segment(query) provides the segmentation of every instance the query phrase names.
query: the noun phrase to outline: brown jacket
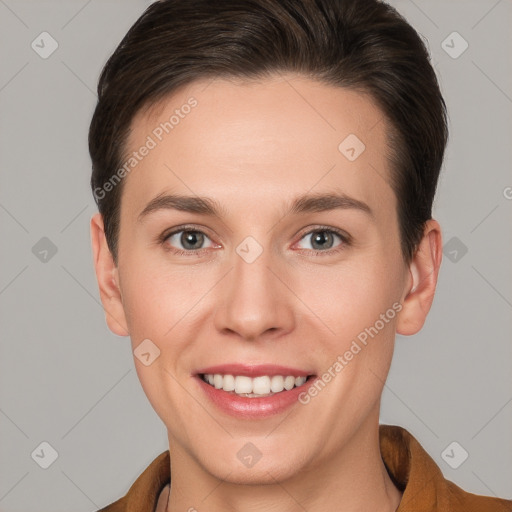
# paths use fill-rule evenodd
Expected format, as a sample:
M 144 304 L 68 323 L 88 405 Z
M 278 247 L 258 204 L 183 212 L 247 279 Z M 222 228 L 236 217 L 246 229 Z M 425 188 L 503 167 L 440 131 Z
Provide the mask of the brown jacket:
M 436 463 L 425 451 L 414 437 L 404 429 L 398 426 L 380 425 L 380 442 L 382 458 L 395 484 L 404 495 L 396 512 L 512 512 L 512 500 L 507 500 L 476 495 L 464 491 L 452 482 L 445 479 Z M 168 449 L 154 459 L 133 484 L 126 495 L 110 505 L 98 512 L 154 512 L 161 490 L 170 482 L 170 457 Z

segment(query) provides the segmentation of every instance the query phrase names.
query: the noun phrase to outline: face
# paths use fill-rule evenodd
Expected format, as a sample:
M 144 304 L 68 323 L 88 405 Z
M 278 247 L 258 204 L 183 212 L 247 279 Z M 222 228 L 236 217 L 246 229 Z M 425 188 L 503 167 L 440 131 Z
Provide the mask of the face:
M 111 274 L 120 298 L 104 299 L 112 331 L 130 335 L 136 355 L 135 365 L 145 393 L 168 430 L 172 460 L 188 460 L 217 477 L 236 482 L 268 482 L 289 477 L 322 464 L 377 427 L 381 394 L 392 356 L 395 334 L 405 315 L 404 302 L 413 283 L 414 273 L 402 260 L 395 195 L 389 184 L 385 118 L 369 97 L 350 90 L 327 86 L 291 74 L 258 82 L 212 81 L 192 84 L 134 119 L 127 147 L 141 157 L 125 177 L 121 207 L 118 264 Z

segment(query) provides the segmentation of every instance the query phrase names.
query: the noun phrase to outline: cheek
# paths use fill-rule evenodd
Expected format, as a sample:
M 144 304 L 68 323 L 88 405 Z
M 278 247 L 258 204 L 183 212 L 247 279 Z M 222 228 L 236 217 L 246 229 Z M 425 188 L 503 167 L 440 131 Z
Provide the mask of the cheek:
M 398 282 L 394 272 L 382 265 L 382 260 L 368 258 L 357 262 L 352 262 L 329 269 L 323 269 L 318 273 L 308 275 L 297 276 L 302 288 L 298 295 L 307 298 L 307 304 L 313 314 L 317 315 L 334 333 L 334 338 L 339 341 L 347 341 L 358 335 L 362 330 L 375 324 L 379 317 L 387 311 L 400 296 Z
M 157 338 L 156 334 L 161 333 L 165 323 L 169 324 L 173 319 L 168 317 L 167 305 L 173 292 L 170 288 L 165 289 L 166 295 L 162 296 L 163 291 L 159 287 L 159 283 L 146 274 L 142 275 L 137 275 L 131 274 L 129 278 L 123 282 L 123 304 L 129 328 L 130 336 L 135 344 L 140 337 Z
M 190 337 L 186 335 L 189 328 L 190 311 L 197 299 L 200 290 L 191 286 L 191 282 L 184 271 L 172 273 L 160 264 L 155 264 L 148 258 L 140 261 L 133 257 L 125 260 L 125 268 L 130 270 L 121 275 L 123 302 L 130 333 L 132 348 L 134 352 L 142 341 L 148 339 L 158 347 L 159 356 L 147 367 L 134 356 L 136 372 L 146 396 L 164 423 L 170 424 L 169 410 L 179 410 L 182 387 L 177 382 L 184 378 L 180 366 L 186 358 L 187 344 Z
M 132 338 L 152 336 L 156 339 L 163 339 L 169 332 L 186 314 L 197 300 L 196 295 L 200 292 L 201 280 L 188 268 L 170 270 L 170 266 L 144 255 L 139 256 L 135 253 L 123 260 L 124 267 L 120 267 L 120 277 L 124 308 Z

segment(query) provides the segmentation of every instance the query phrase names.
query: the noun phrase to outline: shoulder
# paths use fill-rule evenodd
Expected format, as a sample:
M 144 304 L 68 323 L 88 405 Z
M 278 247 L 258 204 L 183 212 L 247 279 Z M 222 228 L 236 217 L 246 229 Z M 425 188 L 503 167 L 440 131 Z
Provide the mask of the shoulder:
M 477 495 L 467 492 L 462 489 L 449 480 L 444 480 L 446 491 L 442 506 L 437 509 L 458 512 L 512 512 L 512 500 L 501 499 L 496 497 L 492 497 Z
M 156 457 L 144 470 L 131 486 L 127 494 L 116 501 L 96 512 L 128 512 L 132 511 L 143 512 L 154 512 L 154 511 L 162 490 L 170 482 L 170 458 L 169 449 Z
M 512 512 L 512 500 L 477 495 L 467 492 L 444 477 L 442 471 L 414 437 L 406 430 L 401 427 L 389 425 L 380 425 L 380 444 L 382 457 L 389 474 L 397 487 L 403 493 L 398 512 Z

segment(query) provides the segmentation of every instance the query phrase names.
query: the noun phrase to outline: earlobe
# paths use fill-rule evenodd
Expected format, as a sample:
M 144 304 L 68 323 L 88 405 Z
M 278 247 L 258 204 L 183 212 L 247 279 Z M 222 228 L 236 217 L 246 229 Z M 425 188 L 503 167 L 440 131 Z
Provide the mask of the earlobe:
M 431 218 L 425 225 L 423 237 L 409 266 L 410 277 L 404 292 L 403 307 L 399 314 L 396 326 L 397 333 L 405 336 L 416 334 L 423 326 L 433 301 L 442 257 L 442 238 L 440 224 Z
M 115 334 L 121 336 L 125 336 L 129 335 L 118 279 L 118 270 L 115 264 L 106 240 L 103 221 L 102 217 L 100 213 L 96 213 L 91 219 L 90 227 L 91 231 L 91 241 L 95 271 L 102 303 L 104 308 L 107 326 Z

